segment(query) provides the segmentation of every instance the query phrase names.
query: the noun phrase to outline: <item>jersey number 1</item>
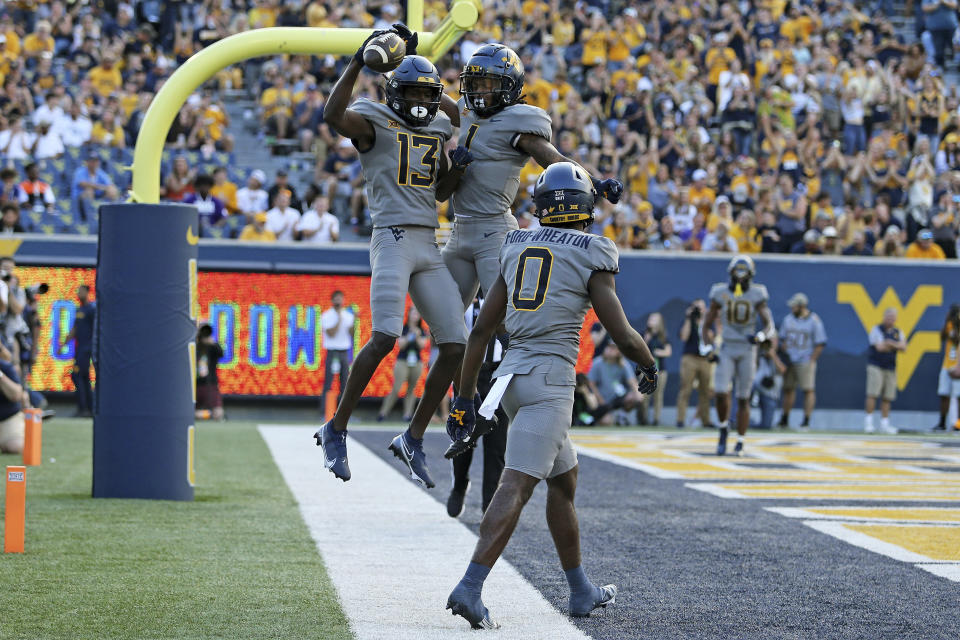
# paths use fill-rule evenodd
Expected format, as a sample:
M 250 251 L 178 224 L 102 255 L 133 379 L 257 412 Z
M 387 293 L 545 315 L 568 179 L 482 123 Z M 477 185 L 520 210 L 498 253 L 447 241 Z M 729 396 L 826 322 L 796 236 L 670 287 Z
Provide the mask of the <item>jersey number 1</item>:
M 412 135 L 399 131 L 396 136 L 399 143 L 399 156 L 397 181 L 400 186 L 412 186 L 427 188 L 433 185 L 437 174 L 438 160 L 438 152 L 440 148 L 440 140 L 435 137 L 419 135 Z M 410 168 L 410 148 L 427 147 L 421 158 L 421 164 L 428 169 L 426 176 Z
M 544 303 L 549 285 L 552 268 L 553 256 L 549 249 L 542 247 L 528 247 L 520 254 L 515 276 L 515 284 L 512 296 L 513 307 L 518 310 L 535 311 Z M 524 282 L 525 270 L 529 261 L 536 261 L 537 269 L 537 285 L 533 298 L 522 297 L 522 290 Z

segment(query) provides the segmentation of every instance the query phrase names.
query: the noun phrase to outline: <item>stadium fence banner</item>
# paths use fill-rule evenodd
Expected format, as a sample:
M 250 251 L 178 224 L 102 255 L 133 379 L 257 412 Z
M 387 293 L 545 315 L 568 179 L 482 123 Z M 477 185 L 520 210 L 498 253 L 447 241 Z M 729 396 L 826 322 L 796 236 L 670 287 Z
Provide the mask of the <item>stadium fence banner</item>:
M 323 384 L 323 341 L 319 318 L 334 290 L 342 290 L 358 316 L 355 350 L 370 337 L 368 247 L 356 245 L 331 248 L 285 247 L 281 245 L 251 245 L 200 240 L 198 289 L 199 317 L 212 323 L 225 354 L 219 370 L 222 393 L 251 396 L 318 396 Z M 930 410 L 935 404 L 937 375 L 943 358 L 938 335 L 950 303 L 960 301 L 960 266 L 954 262 L 758 255 L 756 281 L 766 285 L 770 293 L 770 306 L 778 326 L 788 312 L 786 301 L 793 293 L 803 292 L 810 298 L 810 308 L 823 319 L 829 340 L 818 367 L 818 407 L 851 410 L 862 406 L 868 333 L 888 306 L 899 310 L 898 326 L 906 333 L 908 348 L 898 359 L 899 395 L 893 407 L 899 410 Z M 682 346 L 677 335 L 688 304 L 698 296 L 706 299 L 711 283 L 727 280 L 726 267 L 730 256 L 623 252 L 617 284 L 628 318 L 640 330 L 650 312 L 663 312 L 675 353 L 666 363 L 667 371 L 678 372 Z M 19 263 L 37 265 L 17 267 L 23 283 L 49 282 L 51 290 L 38 301 L 43 324 L 34 383 L 39 390 L 73 390 L 69 377 L 70 351 L 54 355 L 52 347 L 72 326 L 75 285 L 94 282 L 94 269 L 67 265 L 92 265 L 96 242 L 75 239 L 68 243 L 36 238 L 24 240 L 16 254 Z M 366 392 L 371 396 L 385 396 L 391 388 L 393 356 L 381 364 Z M 588 328 L 597 320 L 591 311 L 585 322 L 578 371 L 587 371 L 593 350 Z M 672 377 L 667 387 L 667 404 L 675 399 L 680 376 Z

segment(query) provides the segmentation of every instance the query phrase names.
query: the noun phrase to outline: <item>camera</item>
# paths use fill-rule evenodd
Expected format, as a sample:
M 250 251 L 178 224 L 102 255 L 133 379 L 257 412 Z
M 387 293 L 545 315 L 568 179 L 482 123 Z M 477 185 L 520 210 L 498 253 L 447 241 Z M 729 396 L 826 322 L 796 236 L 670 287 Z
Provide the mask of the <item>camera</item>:
M 699 306 L 693 305 L 688 311 L 688 317 L 693 321 L 698 321 L 701 316 L 701 310 Z
M 955 303 L 950 306 L 948 313 L 948 317 L 956 324 L 960 321 L 960 303 Z
M 766 389 L 772 389 L 775 385 L 775 381 L 773 376 L 764 376 L 760 381 L 760 386 Z

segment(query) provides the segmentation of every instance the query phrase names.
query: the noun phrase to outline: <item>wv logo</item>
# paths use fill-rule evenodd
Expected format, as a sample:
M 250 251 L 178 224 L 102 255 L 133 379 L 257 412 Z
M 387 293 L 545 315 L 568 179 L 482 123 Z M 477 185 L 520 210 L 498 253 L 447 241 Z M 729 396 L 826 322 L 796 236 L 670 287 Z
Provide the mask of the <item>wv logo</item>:
M 405 229 L 402 229 L 398 227 L 391 226 L 389 228 L 393 234 L 395 241 L 399 242 L 403 237 L 405 233 Z
M 913 331 L 928 307 L 942 305 L 943 289 L 941 285 L 919 285 L 905 306 L 892 287 L 888 287 L 875 305 L 861 283 L 847 283 L 839 282 L 837 286 L 837 303 L 852 305 L 867 335 L 882 320 L 884 309 L 892 308 L 897 311 L 898 317 L 896 325 L 903 333 L 907 340 L 907 349 L 897 357 L 897 387 L 902 391 L 908 384 L 923 355 L 929 352 L 937 353 L 940 349 L 940 336 L 938 331 Z

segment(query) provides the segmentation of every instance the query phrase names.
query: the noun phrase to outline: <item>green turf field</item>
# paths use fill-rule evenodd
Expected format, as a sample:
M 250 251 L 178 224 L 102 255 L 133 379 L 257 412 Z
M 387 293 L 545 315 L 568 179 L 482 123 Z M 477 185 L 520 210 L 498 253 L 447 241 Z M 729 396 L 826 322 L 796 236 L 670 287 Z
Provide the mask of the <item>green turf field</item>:
M 266 447 L 253 424 L 199 425 L 197 433 L 197 482 L 195 503 L 91 499 L 92 426 L 89 420 L 57 420 L 43 425 L 44 464 L 28 468 L 26 553 L 4 555 L 0 561 L 0 638 L 48 639 L 59 638 L 351 638 L 351 634 L 319 554 Z M 22 463 L 19 455 L 0 455 L 0 466 Z

